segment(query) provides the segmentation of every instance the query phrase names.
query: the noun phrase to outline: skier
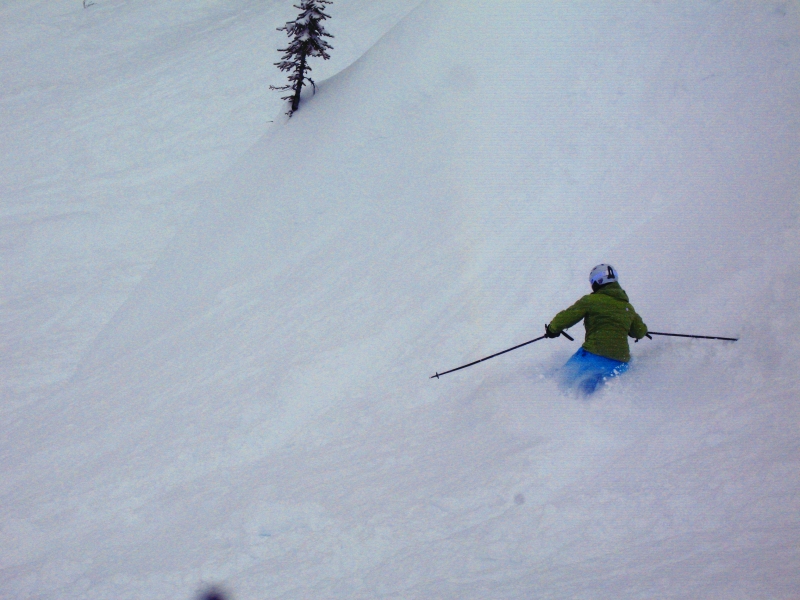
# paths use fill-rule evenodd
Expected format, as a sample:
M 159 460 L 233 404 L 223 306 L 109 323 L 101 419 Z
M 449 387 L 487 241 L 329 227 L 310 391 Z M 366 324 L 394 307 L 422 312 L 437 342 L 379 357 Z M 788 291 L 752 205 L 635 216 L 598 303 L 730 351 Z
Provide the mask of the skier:
M 576 388 L 584 394 L 592 394 L 603 380 L 618 376 L 627 370 L 630 359 L 627 335 L 638 340 L 649 335 L 647 327 L 630 303 L 627 295 L 618 282 L 618 274 L 611 265 L 601 264 L 593 268 L 590 274 L 590 281 L 593 292 L 583 297 L 570 307 L 558 313 L 546 327 L 545 335 L 549 338 L 556 338 L 566 329 L 583 320 L 586 333 L 584 344 L 569 360 L 562 369 L 562 382 L 565 386 Z

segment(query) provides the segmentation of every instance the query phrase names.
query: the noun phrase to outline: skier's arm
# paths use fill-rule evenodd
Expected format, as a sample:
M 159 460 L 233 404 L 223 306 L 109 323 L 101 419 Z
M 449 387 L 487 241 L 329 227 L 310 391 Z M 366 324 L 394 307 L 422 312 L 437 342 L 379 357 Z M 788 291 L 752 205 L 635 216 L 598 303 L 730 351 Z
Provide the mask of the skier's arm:
M 583 297 L 570 307 L 558 313 L 548 325 L 548 329 L 555 334 L 559 334 L 564 330 L 574 325 L 580 321 L 586 316 L 587 310 L 587 303 Z
M 634 312 L 634 316 L 628 335 L 638 340 L 646 336 L 648 332 L 648 329 L 646 325 L 638 314 Z

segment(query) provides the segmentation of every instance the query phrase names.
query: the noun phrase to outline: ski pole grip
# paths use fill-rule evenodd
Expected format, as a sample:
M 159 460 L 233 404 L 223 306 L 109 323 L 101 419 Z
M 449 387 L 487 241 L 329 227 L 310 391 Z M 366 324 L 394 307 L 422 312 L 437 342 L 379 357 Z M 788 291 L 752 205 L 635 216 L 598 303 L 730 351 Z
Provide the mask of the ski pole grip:
M 574 338 L 573 338 L 568 334 L 564 331 L 562 331 L 561 334 L 562 335 L 568 339 L 568 340 L 573 341 L 574 341 Z

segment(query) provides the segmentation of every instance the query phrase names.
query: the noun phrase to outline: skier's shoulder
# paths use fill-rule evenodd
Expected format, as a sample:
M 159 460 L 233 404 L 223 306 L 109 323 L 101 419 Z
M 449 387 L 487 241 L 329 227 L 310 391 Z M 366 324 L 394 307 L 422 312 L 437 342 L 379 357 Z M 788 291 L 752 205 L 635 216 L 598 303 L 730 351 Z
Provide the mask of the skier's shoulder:
M 590 306 L 596 302 L 596 298 L 593 298 L 594 294 L 587 294 L 578 299 L 573 305 L 573 307 L 583 307 Z

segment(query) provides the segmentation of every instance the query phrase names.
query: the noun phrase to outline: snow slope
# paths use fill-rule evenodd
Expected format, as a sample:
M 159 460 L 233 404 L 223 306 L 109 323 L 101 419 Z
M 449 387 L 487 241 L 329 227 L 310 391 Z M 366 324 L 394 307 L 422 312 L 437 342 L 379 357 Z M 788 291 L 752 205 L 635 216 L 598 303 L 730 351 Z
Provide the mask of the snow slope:
M 0 386 L 16 399 L 44 396 L 72 375 L 81 356 L 158 256 L 187 214 L 191 214 L 202 191 L 230 167 L 261 136 L 282 105 L 278 95 L 268 88 L 283 81 L 274 65 L 287 38 L 275 29 L 295 15 L 290 2 L 255 0 L 209 2 L 200 0 L 135 2 L 96 0 L 87 11 L 76 1 L 38 2 L 7 0 L 0 4 L 0 134 L 4 150 L 0 163 L 2 189 L 0 241 L 6 297 L 0 312 L 4 354 L 14 357 Z M 418 0 L 337 1 L 336 54 L 314 69 L 321 79 L 346 67 L 415 4 Z
M 93 276 L 131 264 L 119 254 L 80 249 L 87 225 L 65 219 L 63 264 L 44 259 L 62 253 L 56 240 L 12 238 L 7 246 L 19 262 L 11 273 L 29 286 L 46 263 L 54 287 L 81 287 L 92 323 L 68 347 L 84 352 L 70 381 L 54 377 L 60 338 L 47 328 L 45 307 L 31 313 L 38 337 L 20 326 L 19 358 L 36 367 L 11 371 L 20 380 L 4 409 L 2 549 L 0 595 L 17 598 L 188 598 L 205 584 L 220 582 L 234 598 L 793 598 L 800 594 L 800 473 L 796 361 L 798 332 L 798 110 L 800 5 L 796 2 L 548 3 L 425 1 L 353 64 L 322 83 L 291 120 L 281 118 L 236 159 L 247 138 L 231 134 L 228 158 L 189 148 L 198 162 L 219 167 L 205 179 L 163 157 L 172 187 L 154 241 L 140 220 L 125 223 L 138 269 L 111 302 L 80 279 L 82 264 Z M 587 290 L 587 271 L 601 260 L 615 264 L 636 308 L 653 330 L 742 336 L 736 344 L 659 339 L 635 345 L 632 371 L 589 402 L 560 394 L 549 375 L 578 345 L 548 340 L 435 381 L 428 376 L 540 335 L 544 323 Z M 50 296 L 24 285 L 11 289 L 3 317 L 14 323 L 13 307 Z M 206 61 L 187 56 L 174 71 L 208 73 Z M 212 36 L 202 47 L 230 61 L 223 39 Z M 42 220 L 52 205 L 41 199 L 25 213 Z M 239 72 L 230 79 L 257 92 L 250 73 Z M 112 244 L 113 234 L 94 224 L 98 244 Z M 119 180 L 137 182 L 136 168 L 122 165 Z M 250 120 L 257 118 L 240 94 L 231 91 Z M 95 171 L 86 184 L 100 190 L 105 179 Z M 21 127 L 38 119 L 21 109 Z M 369 17 L 353 2 L 352 19 Z M 222 144 L 210 127 L 207 144 Z M 188 133 L 199 127 L 182 116 Z M 191 202 L 180 193 L 191 182 Z

